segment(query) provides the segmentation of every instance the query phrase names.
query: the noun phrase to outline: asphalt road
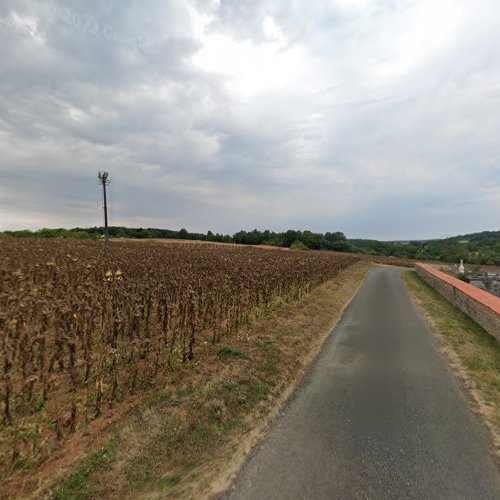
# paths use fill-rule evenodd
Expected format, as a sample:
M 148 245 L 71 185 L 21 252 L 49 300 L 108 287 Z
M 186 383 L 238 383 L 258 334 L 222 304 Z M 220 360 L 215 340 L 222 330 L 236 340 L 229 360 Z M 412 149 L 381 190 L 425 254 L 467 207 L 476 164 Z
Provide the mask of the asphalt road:
M 240 473 L 233 488 L 222 498 L 241 499 L 424 499 L 500 499 L 500 475 L 489 452 L 492 443 L 482 424 L 468 408 L 467 396 L 434 345 L 428 326 L 411 302 L 396 268 L 378 268 L 372 271 L 323 348 L 301 387 L 280 415 L 267 436 L 253 453 Z

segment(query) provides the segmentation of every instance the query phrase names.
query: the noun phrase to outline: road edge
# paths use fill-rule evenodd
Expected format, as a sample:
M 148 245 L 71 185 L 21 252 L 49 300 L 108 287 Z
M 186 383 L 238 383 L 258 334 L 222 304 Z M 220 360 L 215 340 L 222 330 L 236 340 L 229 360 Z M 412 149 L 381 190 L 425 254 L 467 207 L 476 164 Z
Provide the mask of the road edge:
M 453 348 L 438 324 L 435 316 L 431 314 L 424 304 L 422 299 L 418 296 L 413 287 L 419 285 L 412 285 L 409 281 L 410 277 L 404 274 L 401 278 L 406 290 L 416 309 L 419 312 L 426 322 L 432 335 L 431 339 L 436 347 L 438 352 L 443 359 L 459 386 L 465 397 L 470 411 L 479 417 L 479 422 L 491 440 L 491 454 L 498 469 L 500 470 L 500 432 L 492 422 L 490 417 L 491 409 L 485 400 L 472 377 L 469 369 L 465 366 L 458 353 Z M 436 292 L 439 298 L 452 308 L 456 310 L 458 314 L 466 315 L 465 314 Z M 430 287 L 426 282 L 422 280 L 424 284 Z M 489 335 L 486 331 L 484 335 Z
M 244 440 L 239 439 L 239 448 L 229 461 L 230 465 L 219 476 L 216 480 L 212 482 L 208 490 L 203 491 L 203 494 L 212 499 L 218 498 L 232 488 L 240 472 L 251 455 L 267 435 L 281 413 L 286 406 L 300 389 L 329 337 L 333 334 L 336 327 L 340 322 L 344 314 L 365 282 L 370 272 L 376 265 L 366 265 L 366 270 L 362 278 L 340 309 L 333 317 L 329 326 L 313 343 L 310 350 L 305 357 L 302 366 L 294 379 L 290 381 L 275 400 L 272 407 L 259 425 L 255 427 L 245 436 Z

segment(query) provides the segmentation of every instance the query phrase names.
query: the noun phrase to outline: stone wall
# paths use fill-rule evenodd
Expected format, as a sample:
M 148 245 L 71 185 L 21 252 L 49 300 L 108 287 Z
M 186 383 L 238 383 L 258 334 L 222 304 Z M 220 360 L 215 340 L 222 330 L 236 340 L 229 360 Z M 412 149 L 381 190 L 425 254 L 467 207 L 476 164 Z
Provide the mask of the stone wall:
M 428 265 L 420 263 L 416 265 L 416 272 L 429 284 L 456 306 L 473 319 L 500 342 L 500 298 L 442 272 L 435 269 Z

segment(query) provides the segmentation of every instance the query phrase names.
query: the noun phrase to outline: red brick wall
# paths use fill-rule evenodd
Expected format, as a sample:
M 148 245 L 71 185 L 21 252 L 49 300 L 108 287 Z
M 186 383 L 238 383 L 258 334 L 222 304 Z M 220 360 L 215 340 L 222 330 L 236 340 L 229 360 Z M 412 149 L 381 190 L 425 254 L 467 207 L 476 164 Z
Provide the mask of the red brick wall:
M 415 266 L 417 272 L 423 279 L 456 306 L 472 318 L 488 332 L 500 342 L 500 298 L 476 287 L 435 269 L 428 265 L 419 263 Z

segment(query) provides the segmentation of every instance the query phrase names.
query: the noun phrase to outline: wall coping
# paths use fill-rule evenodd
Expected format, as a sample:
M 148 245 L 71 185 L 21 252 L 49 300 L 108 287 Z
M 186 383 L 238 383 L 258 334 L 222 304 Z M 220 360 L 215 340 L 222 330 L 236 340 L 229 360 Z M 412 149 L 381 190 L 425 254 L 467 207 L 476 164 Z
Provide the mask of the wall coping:
M 462 281 L 434 268 L 427 264 L 419 263 L 414 264 L 433 275 L 437 278 L 449 284 L 459 290 L 472 299 L 491 310 L 498 315 L 500 315 L 500 298 L 468 283 Z

